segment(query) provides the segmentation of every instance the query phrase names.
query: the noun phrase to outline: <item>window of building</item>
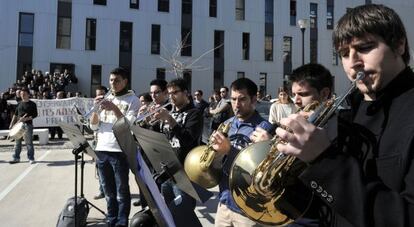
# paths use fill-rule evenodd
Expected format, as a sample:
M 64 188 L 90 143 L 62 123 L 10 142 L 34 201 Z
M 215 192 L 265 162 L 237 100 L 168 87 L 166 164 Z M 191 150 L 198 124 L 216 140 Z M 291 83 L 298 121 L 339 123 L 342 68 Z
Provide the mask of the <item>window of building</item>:
M 182 13 L 185 14 L 192 14 L 192 0 L 182 0 Z
M 95 97 L 95 91 L 98 87 L 102 85 L 102 66 L 100 65 L 91 65 L 91 92 L 90 97 Z
M 209 16 L 212 17 L 217 17 L 217 0 L 209 0 Z
M 268 61 L 273 61 L 273 36 L 265 36 L 265 60 Z
M 105 0 L 93 0 L 93 4 L 98 5 L 106 5 L 107 3 L 107 1 Z
M 157 68 L 156 71 L 156 79 L 160 79 L 165 80 L 166 76 L 166 72 L 165 68 Z
M 56 48 L 63 49 L 70 49 L 71 45 L 71 32 L 72 2 L 67 0 L 59 0 L 58 3 L 57 27 L 57 31 Z
M 267 93 L 267 73 L 265 73 L 261 72 L 259 75 L 259 84 L 258 89 L 261 95 L 262 94 L 264 97 Z
M 338 65 L 338 54 L 335 49 L 334 47 L 332 50 L 332 64 L 334 65 Z
M 130 0 L 130 8 L 133 9 L 139 9 L 139 0 Z
M 332 0 L 328 0 L 327 3 L 327 29 L 333 29 L 334 25 L 334 1 Z
M 245 72 L 237 72 L 237 79 L 244 78 L 245 78 Z
M 192 50 L 192 38 L 191 29 L 187 28 L 182 28 L 181 35 L 182 39 L 181 44 L 182 42 L 181 56 L 191 56 Z
M 296 17 L 297 13 L 297 7 L 296 0 L 290 0 L 290 25 L 292 26 L 296 26 L 296 21 L 297 21 Z
M 125 52 L 132 52 L 132 23 L 130 22 L 121 22 L 120 25 L 120 51 Z
M 186 81 L 187 85 L 188 91 L 191 91 L 192 89 L 192 71 L 189 69 L 185 69 L 183 72 L 183 79 Z
M 152 26 L 151 37 L 151 54 L 160 54 L 160 25 L 153 24 Z
M 158 0 L 158 11 L 161 12 L 169 12 L 169 0 Z
M 214 74 L 214 82 L 213 80 L 214 86 L 214 90 L 219 90 L 224 84 L 224 79 L 223 72 L 221 71 L 215 71 Z
M 317 28 L 317 16 L 318 8 L 317 10 L 318 5 L 315 3 L 310 3 L 310 26 L 311 30 L 313 28 Z
M 265 23 L 273 23 L 274 12 L 273 7 L 274 9 L 274 1 L 272 0 L 266 0 L 265 3 Z
M 20 13 L 19 16 L 20 16 L 19 21 L 19 36 L 18 45 L 20 46 L 33 47 L 33 43 L 34 23 L 34 14 L 30 13 Z
M 96 19 L 87 18 L 86 21 L 86 29 L 85 46 L 85 50 L 96 50 Z
M 214 57 L 217 58 L 224 58 L 224 31 L 215 30 L 214 33 L 214 48 L 215 46 L 214 53 Z
M 249 56 L 250 42 L 250 37 L 249 33 L 243 33 L 242 38 L 242 59 L 245 60 L 249 60 Z
M 287 75 L 290 75 L 292 71 L 292 37 L 284 36 L 283 39 L 283 71 L 284 79 L 287 79 Z
M 236 0 L 235 15 L 236 13 L 236 20 L 245 20 L 245 0 Z
M 310 62 L 313 63 L 317 63 L 317 55 L 318 57 L 317 52 L 318 54 L 317 47 L 317 40 L 315 39 L 310 39 Z

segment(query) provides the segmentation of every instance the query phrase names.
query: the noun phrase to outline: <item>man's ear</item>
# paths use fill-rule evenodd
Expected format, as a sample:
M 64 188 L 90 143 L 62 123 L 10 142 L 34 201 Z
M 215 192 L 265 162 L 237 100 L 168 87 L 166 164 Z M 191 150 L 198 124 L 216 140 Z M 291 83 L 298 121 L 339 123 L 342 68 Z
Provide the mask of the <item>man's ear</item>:
M 328 99 L 330 94 L 331 94 L 331 89 L 327 87 L 324 87 L 320 92 L 320 94 L 324 101 Z
M 397 43 L 397 45 L 396 52 L 400 55 L 402 56 L 405 52 L 406 50 L 405 46 L 406 48 L 406 38 L 401 38 Z

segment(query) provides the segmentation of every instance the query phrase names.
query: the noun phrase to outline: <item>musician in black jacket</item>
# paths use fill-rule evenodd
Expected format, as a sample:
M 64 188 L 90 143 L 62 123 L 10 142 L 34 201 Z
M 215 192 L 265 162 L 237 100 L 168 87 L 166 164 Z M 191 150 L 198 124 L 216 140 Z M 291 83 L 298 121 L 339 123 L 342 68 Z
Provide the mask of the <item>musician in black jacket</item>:
M 289 127 L 293 131 L 288 131 L 281 128 L 276 129 L 277 134 L 288 143 L 277 144 L 278 151 L 295 156 L 309 164 L 306 170 L 300 175 L 300 179 L 323 201 L 330 211 L 328 215 L 321 218 L 321 226 L 414 226 L 414 119 L 411 114 L 414 109 L 414 72 L 408 66 L 410 55 L 405 28 L 399 16 L 390 8 L 380 5 L 371 4 L 360 6 L 350 10 L 339 20 L 333 35 L 334 45 L 340 56 L 346 74 L 351 81 L 355 79 L 358 72 L 365 72 L 365 78 L 356 84 L 363 99 L 352 106 L 351 120 L 339 124 L 339 134 L 337 140 L 330 141 L 325 130 L 309 123 L 302 117 L 295 114 L 281 120 L 281 124 Z
M 34 153 L 33 138 L 33 122 L 32 120 L 38 116 L 37 107 L 35 103 L 29 99 L 29 90 L 26 88 L 21 88 L 20 95 L 22 100 L 18 104 L 14 115 L 9 127 L 11 129 L 18 121 L 25 123 L 26 131 L 23 136 L 23 137 L 15 140 L 14 152 L 13 159 L 8 163 L 12 164 L 20 162 L 20 155 L 22 146 L 22 142 L 23 138 L 24 138 L 27 149 L 27 156 L 31 165 L 35 163 Z
M 160 119 L 162 126 L 162 132 L 165 133 L 178 158 L 183 166 L 185 158 L 190 151 L 192 149 L 200 144 L 203 127 L 203 114 L 196 108 L 195 108 L 188 95 L 189 93 L 186 80 L 180 79 L 174 79 L 168 83 L 167 88 L 170 99 L 174 106 L 171 112 L 165 109 L 161 110 L 154 115 L 154 119 Z M 195 199 L 191 197 L 180 189 L 170 180 L 168 180 L 161 185 L 161 192 L 174 218 L 176 226 L 202 226 L 194 212 L 196 204 Z

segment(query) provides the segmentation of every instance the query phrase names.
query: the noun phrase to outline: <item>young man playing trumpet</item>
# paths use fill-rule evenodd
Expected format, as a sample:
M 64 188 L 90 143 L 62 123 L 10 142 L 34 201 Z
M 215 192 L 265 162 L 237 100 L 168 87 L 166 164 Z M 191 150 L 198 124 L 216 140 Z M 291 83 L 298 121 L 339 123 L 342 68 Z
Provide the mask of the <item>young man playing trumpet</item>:
M 171 103 L 173 104 L 173 108 L 171 112 L 165 109 L 162 109 L 154 114 L 154 118 L 161 120 L 162 132 L 165 133 L 178 158 L 182 165 L 184 165 L 184 161 L 189 151 L 200 144 L 203 127 L 203 115 L 193 104 L 190 99 L 186 81 L 182 79 L 174 79 L 168 83 L 167 88 Z M 196 204 L 195 199 L 191 197 L 180 189 L 170 180 L 168 180 L 161 185 L 161 192 L 173 215 L 176 226 L 202 226 L 194 212 Z
M 107 221 L 110 226 L 128 226 L 128 219 L 130 211 L 131 199 L 128 180 L 129 169 L 127 160 L 118 143 L 112 130 L 113 126 L 117 120 L 125 116 L 131 124 L 134 121 L 139 108 L 139 100 L 135 94 L 127 89 L 128 80 L 126 71 L 121 68 L 116 68 L 110 72 L 109 81 L 112 93 L 104 100 L 102 100 L 103 96 L 99 96 L 95 98 L 95 105 L 99 104 L 100 112 L 94 112 L 91 117 L 90 124 L 91 129 L 97 131 L 97 143 L 95 149 L 98 158 L 97 162 L 99 174 L 107 203 Z

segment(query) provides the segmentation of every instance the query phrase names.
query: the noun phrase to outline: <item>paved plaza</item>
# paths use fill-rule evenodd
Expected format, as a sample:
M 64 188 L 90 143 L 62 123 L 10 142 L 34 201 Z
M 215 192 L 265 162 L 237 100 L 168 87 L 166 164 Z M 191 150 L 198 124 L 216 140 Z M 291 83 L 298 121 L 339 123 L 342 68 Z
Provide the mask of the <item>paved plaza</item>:
M 16 227 L 51 227 L 55 226 L 59 215 L 67 199 L 73 196 L 74 192 L 74 157 L 72 153 L 73 145 L 65 138 L 61 140 L 50 140 L 48 145 L 39 145 L 38 141 L 34 141 L 36 164 L 29 164 L 25 146 L 23 145 L 21 157 L 21 163 L 11 165 L 7 162 L 12 158 L 13 143 L 5 139 L 0 140 L 0 189 L 0 214 L 1 226 Z M 84 194 L 87 199 L 102 210 L 106 211 L 106 204 L 104 199 L 94 201 L 93 196 L 98 193 L 98 182 L 95 170 L 95 166 L 90 157 L 85 156 L 86 163 L 85 165 Z M 217 203 L 216 197 L 218 189 L 217 187 L 212 190 L 215 194 L 214 198 L 203 204 L 198 204 L 196 210 L 198 216 L 203 226 L 214 226 L 214 219 Z M 103 221 L 104 216 L 92 207 L 88 216 L 88 226 L 106 226 Z M 138 197 L 139 191 L 131 172 L 130 177 L 130 187 L 133 200 Z M 142 208 L 132 206 L 130 218 Z

